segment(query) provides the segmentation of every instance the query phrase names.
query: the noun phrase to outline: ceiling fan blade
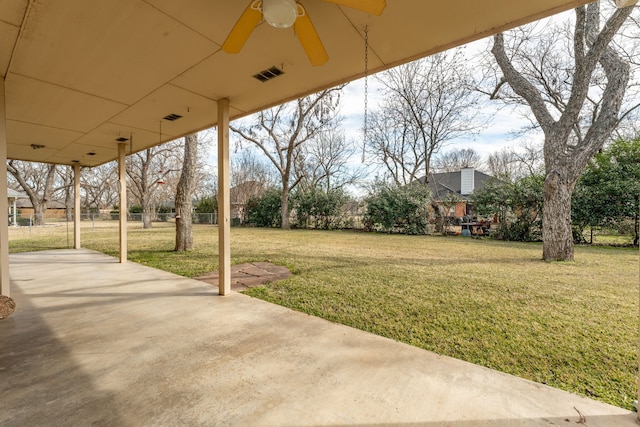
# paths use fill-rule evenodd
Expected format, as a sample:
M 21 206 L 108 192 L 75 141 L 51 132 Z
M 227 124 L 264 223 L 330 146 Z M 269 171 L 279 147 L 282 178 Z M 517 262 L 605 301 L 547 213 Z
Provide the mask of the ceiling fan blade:
M 386 6 L 386 0 L 325 0 L 325 1 L 366 12 L 377 16 L 381 15 Z
M 294 25 L 295 32 L 312 65 L 317 66 L 323 65 L 328 59 L 328 55 L 309 17 L 304 9 L 302 9 L 302 13 L 299 13 Z M 297 5 L 302 8 L 300 4 Z
M 260 1 L 252 1 L 240 17 L 222 45 L 222 50 L 228 53 L 238 53 L 242 48 L 255 28 L 262 19 L 262 13 L 260 9 Z

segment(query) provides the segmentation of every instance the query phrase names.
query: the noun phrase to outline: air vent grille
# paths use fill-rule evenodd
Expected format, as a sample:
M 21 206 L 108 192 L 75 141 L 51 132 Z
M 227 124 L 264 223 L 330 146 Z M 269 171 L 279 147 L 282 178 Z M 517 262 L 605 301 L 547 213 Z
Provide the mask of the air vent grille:
M 262 82 L 265 82 L 273 79 L 285 73 L 284 72 L 284 71 L 274 66 L 266 70 L 264 70 L 254 75 L 253 77 Z
M 162 118 L 165 120 L 170 121 L 174 121 L 179 119 L 183 116 L 177 114 L 173 114 L 173 113 L 168 115 Z

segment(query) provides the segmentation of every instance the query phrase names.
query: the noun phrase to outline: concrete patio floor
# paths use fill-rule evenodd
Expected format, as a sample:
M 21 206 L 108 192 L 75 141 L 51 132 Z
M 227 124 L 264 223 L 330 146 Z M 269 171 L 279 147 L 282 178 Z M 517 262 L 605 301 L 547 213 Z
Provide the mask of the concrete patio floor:
M 133 263 L 118 264 L 115 259 L 89 250 L 61 250 L 10 255 L 13 294 L 18 306 L 13 316 L 0 322 L 0 426 L 118 426 L 221 425 L 336 426 L 359 425 L 397 426 L 414 425 L 439 426 L 635 426 L 635 413 L 386 339 L 235 293 L 221 298 L 212 286 Z

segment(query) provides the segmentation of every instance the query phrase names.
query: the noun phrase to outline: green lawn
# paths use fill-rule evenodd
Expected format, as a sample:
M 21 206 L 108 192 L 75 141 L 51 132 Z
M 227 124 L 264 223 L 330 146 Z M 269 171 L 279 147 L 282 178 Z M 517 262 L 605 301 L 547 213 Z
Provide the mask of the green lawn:
M 407 236 L 345 232 L 288 231 L 234 227 L 232 231 L 232 264 L 250 261 L 268 261 L 288 267 L 295 275 L 289 279 L 250 290 L 249 295 L 416 346 L 506 372 L 630 409 L 636 394 L 638 327 L 639 262 L 637 249 L 594 247 L 576 247 L 576 262 L 548 263 L 541 261 L 541 246 L 537 244 L 510 243 L 457 237 Z M 217 227 L 195 226 L 196 249 L 186 254 L 172 253 L 174 232 L 170 224 L 143 231 L 138 224 L 129 228 L 129 259 L 187 276 L 194 276 L 217 268 Z M 115 229 L 83 229 L 83 246 L 116 255 L 118 242 Z M 10 250 L 27 250 L 26 238 L 11 238 Z M 32 245 L 42 237 L 31 236 Z

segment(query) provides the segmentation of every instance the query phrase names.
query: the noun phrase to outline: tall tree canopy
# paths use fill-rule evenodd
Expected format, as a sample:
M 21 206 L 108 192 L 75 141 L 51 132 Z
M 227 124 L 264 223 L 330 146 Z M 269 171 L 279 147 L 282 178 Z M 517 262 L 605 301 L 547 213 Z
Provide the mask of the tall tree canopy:
M 613 39 L 632 12 L 633 6 L 606 12 L 609 17 L 604 21 L 600 1 L 575 9 L 574 31 L 567 31 L 568 27 L 551 24 L 539 31 L 534 25 L 506 34 L 494 35 L 492 53 L 502 73 L 493 96 L 527 105 L 544 134 L 545 177 L 543 195 L 543 259 L 548 260 L 574 260 L 571 218 L 571 197 L 575 184 L 588 162 L 603 146 L 618 124 L 630 73 L 629 59 L 614 47 Z M 500 90 L 505 83 L 511 90 Z

